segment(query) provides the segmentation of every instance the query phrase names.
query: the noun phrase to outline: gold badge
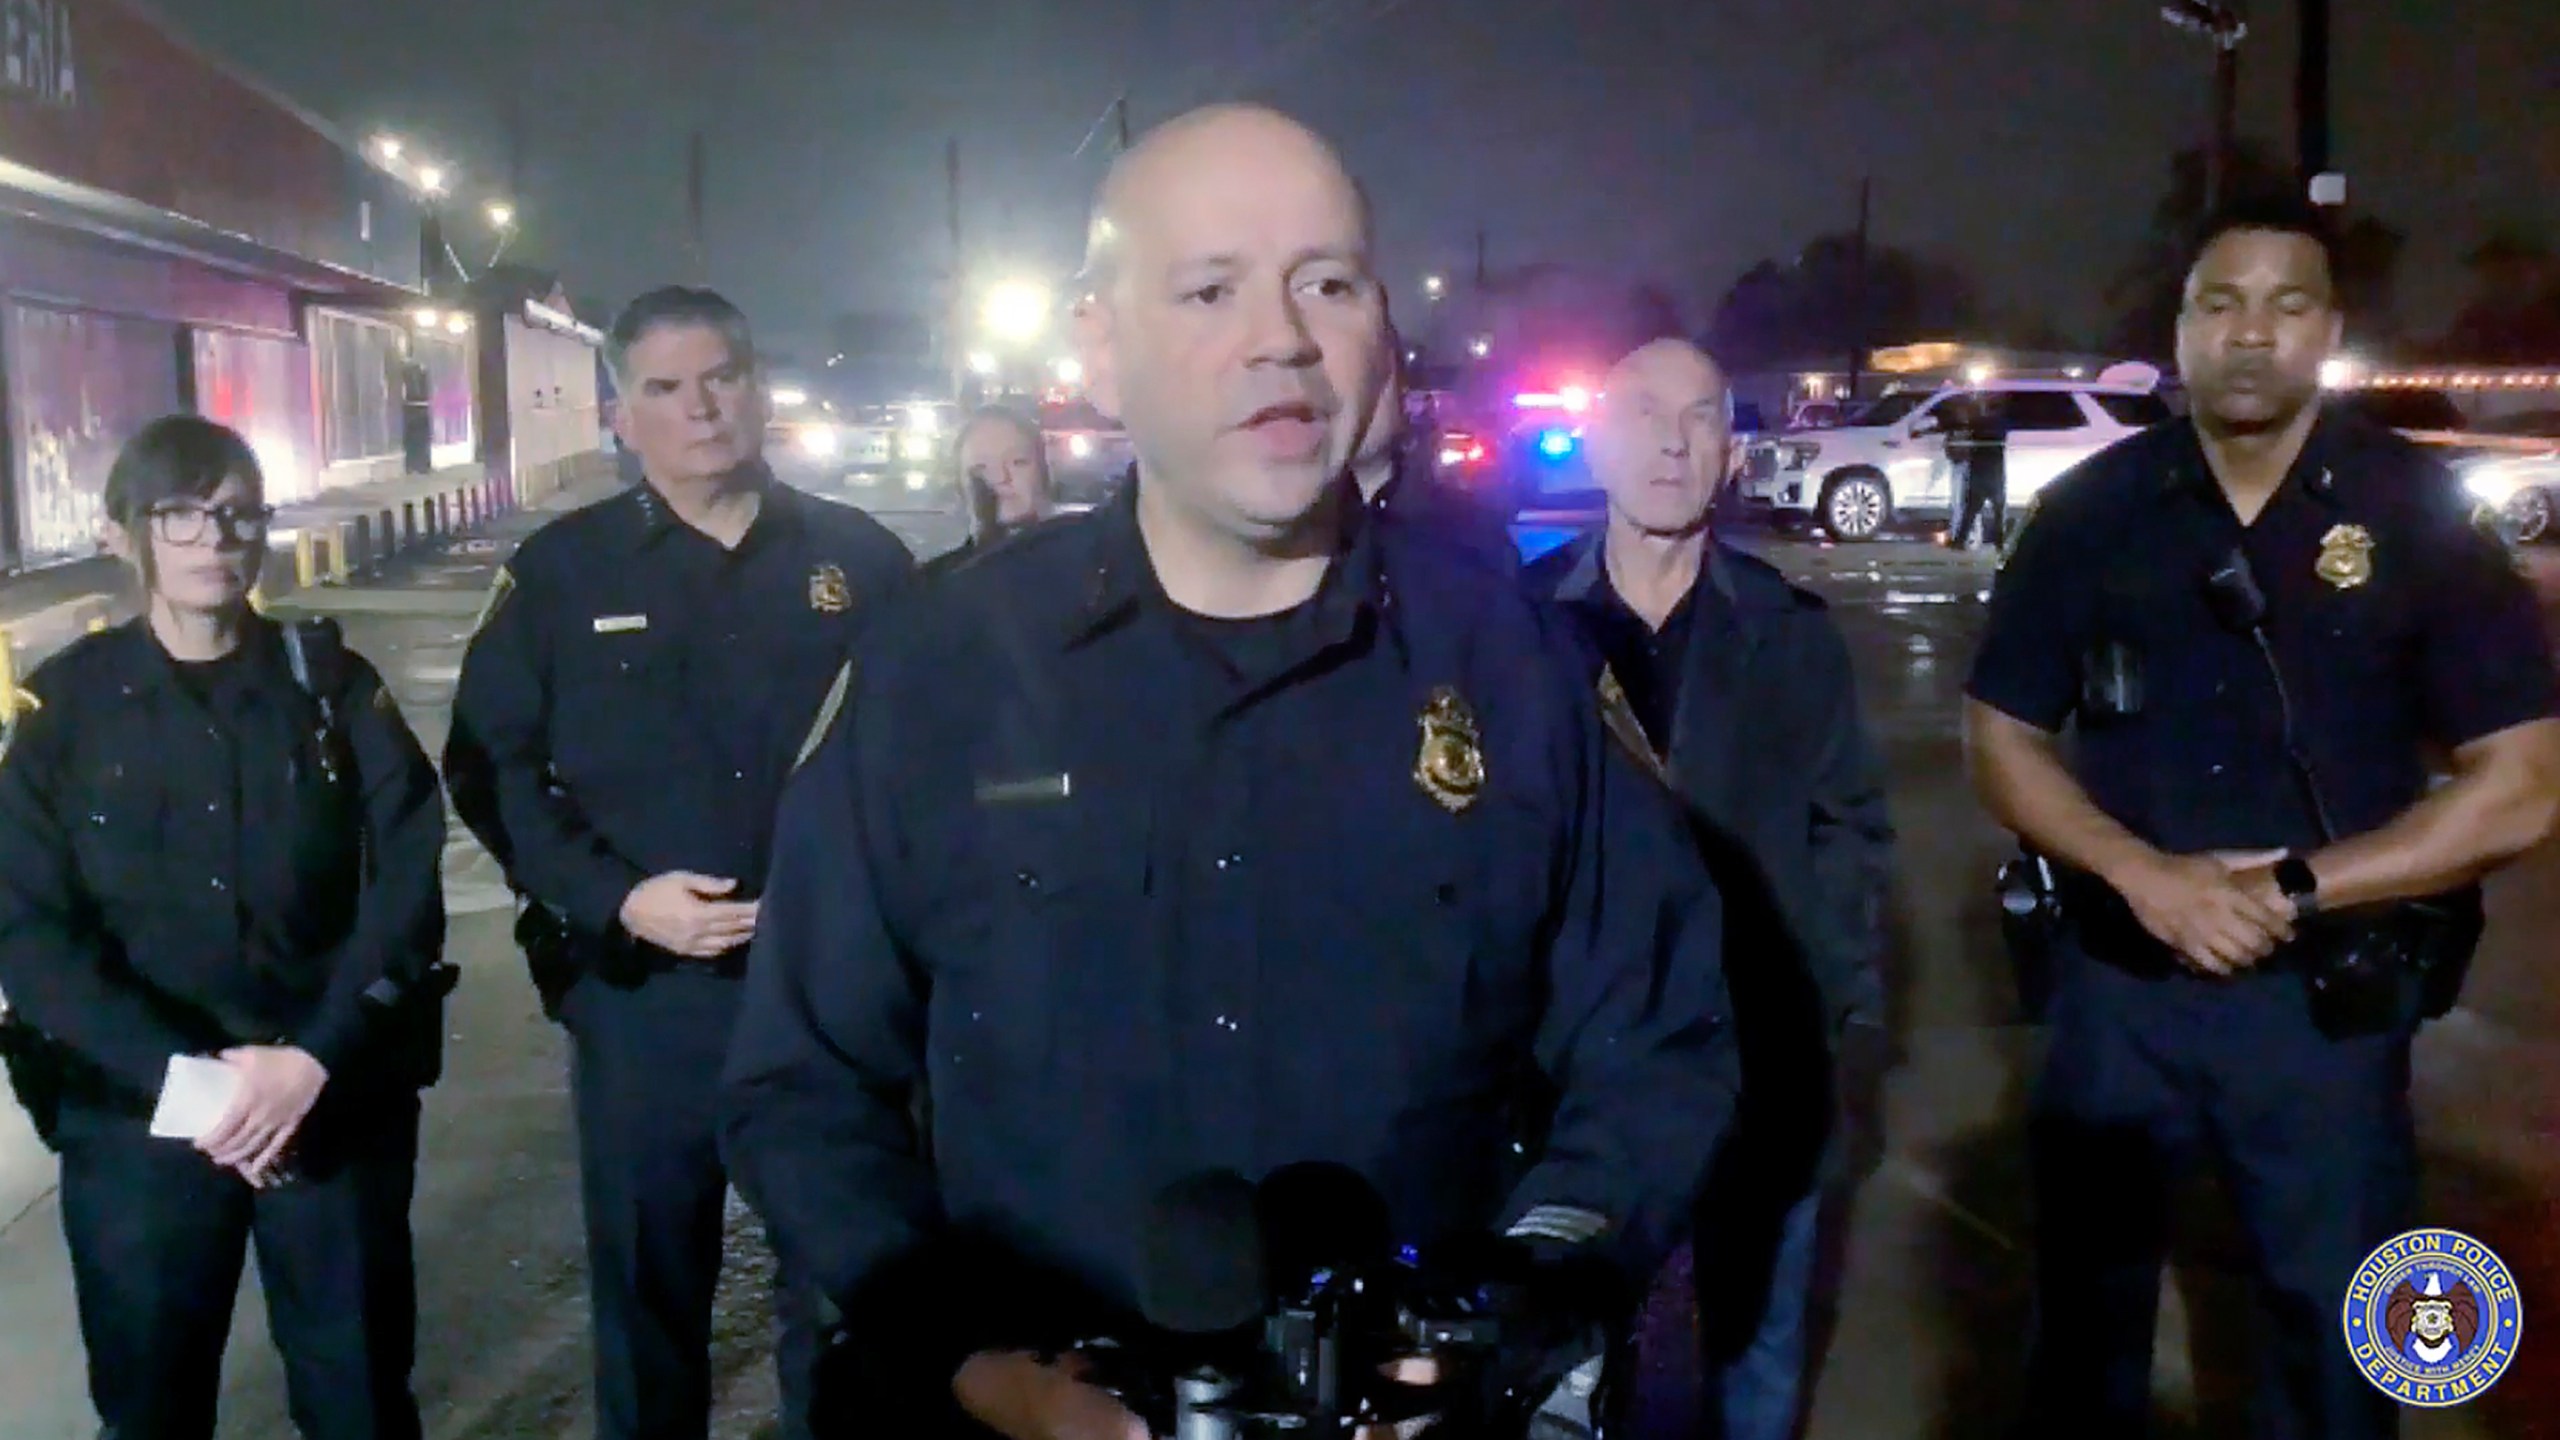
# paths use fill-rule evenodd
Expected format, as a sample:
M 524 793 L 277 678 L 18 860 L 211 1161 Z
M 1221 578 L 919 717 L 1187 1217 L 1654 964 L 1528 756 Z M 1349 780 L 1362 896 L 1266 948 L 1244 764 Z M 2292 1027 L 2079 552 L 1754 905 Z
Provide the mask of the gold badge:
M 2319 577 L 2337 589 L 2351 589 L 2361 586 L 2373 578 L 2372 552 L 2375 540 L 2362 526 L 2342 524 L 2331 528 L 2322 538 L 2322 546 L 2315 568 Z
M 1436 687 L 1417 720 L 1423 736 L 1412 776 L 1425 793 L 1452 814 L 1461 813 L 1473 804 L 1483 789 L 1486 775 L 1480 737 L 1473 715 L 1451 687 Z
M 823 563 L 813 568 L 809 583 L 809 604 L 814 611 L 824 614 L 841 613 L 851 608 L 852 601 L 849 586 L 841 568 L 831 563 Z

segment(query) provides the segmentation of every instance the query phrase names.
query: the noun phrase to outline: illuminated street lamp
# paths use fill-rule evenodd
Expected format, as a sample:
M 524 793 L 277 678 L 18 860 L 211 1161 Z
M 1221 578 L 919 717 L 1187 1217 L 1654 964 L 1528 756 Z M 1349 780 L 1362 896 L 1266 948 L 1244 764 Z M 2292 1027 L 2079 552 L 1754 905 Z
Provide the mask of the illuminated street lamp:
M 441 167 L 433 165 L 422 165 L 417 169 L 415 179 L 417 187 L 422 194 L 432 197 L 442 196 L 447 190 L 447 180 L 445 172 Z
M 1067 356 L 1056 361 L 1053 367 L 1053 371 L 1059 383 L 1065 386 L 1074 386 L 1082 383 L 1084 376 L 1084 368 L 1079 360 Z
M 1446 278 L 1436 273 L 1426 277 L 1423 283 L 1424 292 L 1427 298 L 1436 301 L 1442 298 L 1446 291 Z
M 983 351 L 976 351 L 969 354 L 967 358 L 967 366 L 972 373 L 981 377 L 991 377 L 997 373 L 998 361 L 993 354 Z
M 412 318 L 415 324 L 422 329 L 434 329 L 441 320 L 441 313 L 432 307 L 420 307 L 412 312 Z
M 1046 288 L 1026 281 L 1008 281 L 992 287 L 985 297 L 981 318 L 985 329 L 998 341 L 1015 344 L 1026 344 L 1039 338 L 1048 326 L 1052 301 Z
M 1482 337 L 1478 337 L 1471 342 L 1469 347 L 1471 355 L 1476 359 L 1481 360 L 1489 356 L 1491 347 L 1489 339 Z
M 404 149 L 403 142 L 395 136 L 383 135 L 374 139 L 373 148 L 380 159 L 386 163 L 395 164 L 401 159 Z
M 516 217 L 514 208 L 508 203 L 502 201 L 489 204 L 486 210 L 487 218 L 493 227 L 502 231 L 513 228 Z
M 459 336 L 466 334 L 470 331 L 472 324 L 470 315 L 460 312 L 454 312 L 446 318 L 445 327 L 450 335 Z

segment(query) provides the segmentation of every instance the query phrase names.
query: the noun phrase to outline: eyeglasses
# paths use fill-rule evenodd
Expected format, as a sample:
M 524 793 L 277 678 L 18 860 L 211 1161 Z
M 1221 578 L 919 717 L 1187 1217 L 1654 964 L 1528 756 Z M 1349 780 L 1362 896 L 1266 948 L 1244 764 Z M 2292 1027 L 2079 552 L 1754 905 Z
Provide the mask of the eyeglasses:
M 152 507 L 147 513 L 160 541 L 181 546 L 203 544 L 217 525 L 224 541 L 252 541 L 264 539 L 276 511 L 270 506 L 176 504 Z

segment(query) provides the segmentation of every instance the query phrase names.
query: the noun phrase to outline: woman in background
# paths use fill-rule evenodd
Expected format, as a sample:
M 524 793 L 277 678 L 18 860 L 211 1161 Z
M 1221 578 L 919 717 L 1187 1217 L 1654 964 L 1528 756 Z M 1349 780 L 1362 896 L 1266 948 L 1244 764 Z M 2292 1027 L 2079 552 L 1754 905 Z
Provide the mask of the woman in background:
M 29 676 L 31 702 L 0 761 L 0 978 L 25 1043 L 11 1047 L 19 1091 L 61 1159 L 60 1200 L 95 1408 L 117 1440 L 205 1440 L 213 1434 L 224 1352 L 246 1255 L 254 1247 L 297 1430 L 310 1440 L 416 1440 L 421 1426 L 410 1386 L 415 1316 L 410 1220 L 421 1088 L 436 1077 L 441 1039 L 444 814 L 433 769 L 373 667 L 344 647 L 331 621 L 276 624 L 250 605 L 272 518 L 256 459 L 238 433 L 189 415 L 147 425 L 116 458 L 104 492 L 107 546 L 138 573 L 144 614 L 75 643 Z
M 954 469 L 970 525 L 969 538 L 925 567 L 929 573 L 954 567 L 1010 535 L 1057 514 L 1057 500 L 1040 427 L 1029 416 L 1003 406 L 987 406 L 973 413 L 960 429 L 953 445 Z

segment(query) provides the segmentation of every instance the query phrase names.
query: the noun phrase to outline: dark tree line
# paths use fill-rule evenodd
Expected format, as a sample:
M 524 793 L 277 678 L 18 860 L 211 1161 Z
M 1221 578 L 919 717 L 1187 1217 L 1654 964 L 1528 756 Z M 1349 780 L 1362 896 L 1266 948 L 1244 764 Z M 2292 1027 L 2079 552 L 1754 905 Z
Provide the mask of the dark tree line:
M 2079 344 L 2047 322 L 1988 314 L 1972 278 L 1960 267 L 1889 246 L 1870 247 L 1862 307 L 1854 235 L 1820 236 L 1792 259 L 1762 261 L 1732 285 L 1714 311 L 1704 338 L 1727 363 L 1743 369 L 1847 355 L 1854 345 L 1961 336 L 2039 350 L 2077 349 Z M 2354 343 L 2385 346 L 2419 358 L 2482 364 L 2560 364 L 2560 254 L 2533 235 L 2508 230 L 2494 235 L 2467 257 L 2473 295 L 2447 324 L 2411 335 L 2398 310 L 2395 282 L 2408 236 L 2376 215 L 2349 211 L 2339 232 L 2338 283 Z M 2103 294 L 2111 320 L 2096 345 L 2107 354 L 2165 362 L 2172 358 L 2175 325 L 2192 238 L 2205 218 L 2206 165 L 2201 149 L 2173 156 L 2166 191 Z M 2234 193 L 2288 189 L 2296 183 L 2291 167 L 2260 145 L 2243 145 L 2229 177 Z

